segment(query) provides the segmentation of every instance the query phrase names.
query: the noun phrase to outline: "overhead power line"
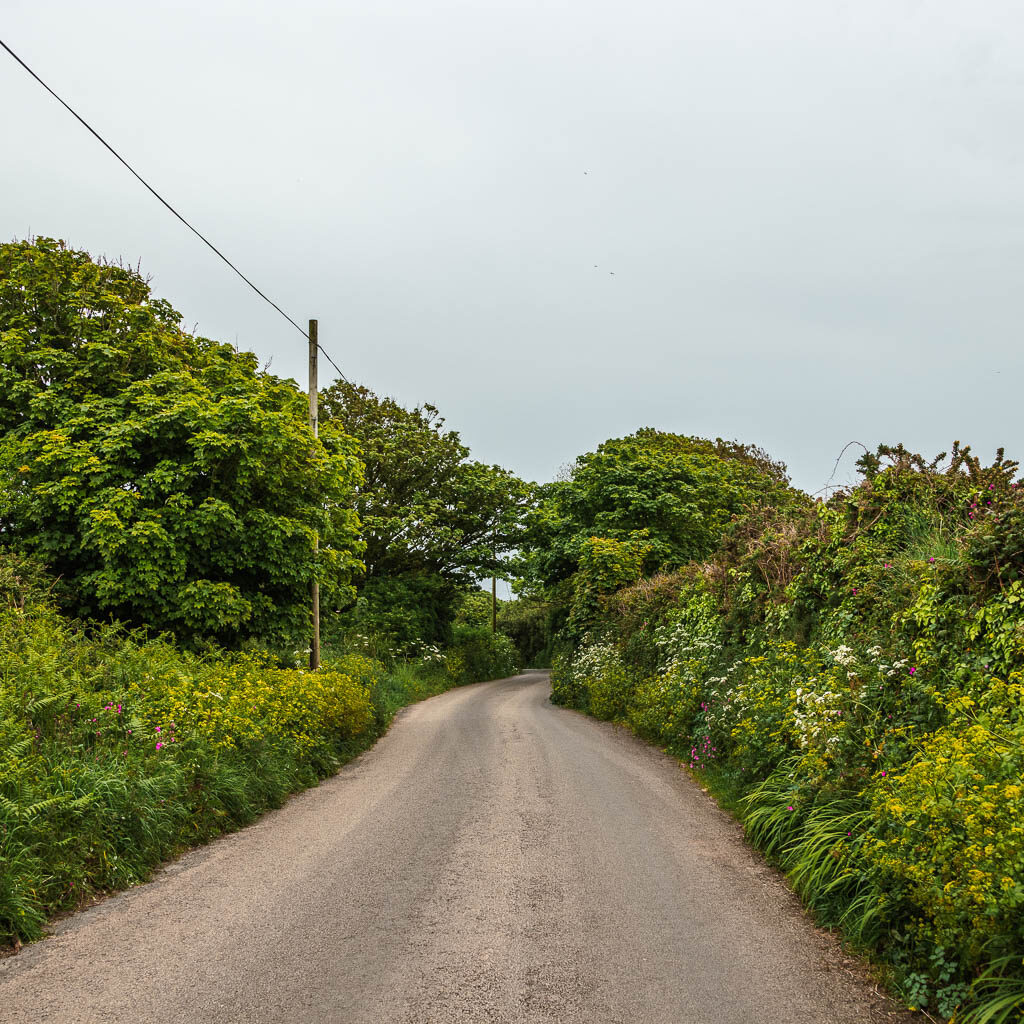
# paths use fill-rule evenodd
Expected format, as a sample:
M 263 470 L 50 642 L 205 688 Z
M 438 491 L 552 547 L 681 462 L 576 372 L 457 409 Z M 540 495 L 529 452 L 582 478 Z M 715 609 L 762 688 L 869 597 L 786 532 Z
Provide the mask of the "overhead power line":
M 260 289 L 211 242 L 165 199 L 80 115 L 16 54 L 1 38 L 0 46 L 33 78 L 94 136 L 160 203 L 182 223 L 226 264 L 255 292 L 279 313 L 308 340 L 309 334 L 268 296 Z M 351 383 L 324 348 L 317 341 L 317 347 L 336 371 L 346 383 Z
M 340 376 L 342 380 L 351 385 L 352 384 L 323 347 L 317 341 L 317 347 Z

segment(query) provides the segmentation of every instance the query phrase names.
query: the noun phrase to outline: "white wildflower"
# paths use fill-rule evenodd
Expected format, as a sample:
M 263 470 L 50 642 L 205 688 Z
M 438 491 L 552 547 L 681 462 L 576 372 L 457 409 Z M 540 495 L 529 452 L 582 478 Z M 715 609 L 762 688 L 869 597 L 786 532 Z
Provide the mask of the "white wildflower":
M 848 666 L 855 664 L 857 659 L 853 649 L 846 645 L 840 645 L 832 654 L 835 660 L 839 665 Z

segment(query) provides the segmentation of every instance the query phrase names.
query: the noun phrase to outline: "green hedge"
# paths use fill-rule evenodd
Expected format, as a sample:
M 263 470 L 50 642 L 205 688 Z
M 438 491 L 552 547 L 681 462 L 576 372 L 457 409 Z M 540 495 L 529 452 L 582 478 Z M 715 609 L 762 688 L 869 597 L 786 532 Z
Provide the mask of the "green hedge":
M 326 651 L 322 672 L 280 668 L 267 654 L 188 653 L 161 638 L 155 640 L 111 626 L 86 630 L 60 616 L 45 597 L 46 580 L 26 561 L 0 555 L 0 945 L 38 939 L 51 915 L 78 907 L 96 893 L 121 888 L 146 878 L 159 863 L 220 833 L 241 827 L 297 790 L 314 784 L 366 747 L 387 728 L 397 708 L 462 683 L 513 673 L 508 639 L 463 630 L 450 652 L 427 651 L 418 659 L 384 663 L 361 653 Z
M 881 962 L 908 1004 L 967 1022 L 1019 1020 L 1024 1009 L 1024 566 L 1024 501 L 1013 479 L 1016 463 L 983 467 L 960 450 L 943 470 L 897 448 L 865 461 L 862 485 L 806 512 L 755 510 L 734 522 L 714 560 L 640 582 L 605 601 L 597 625 L 572 654 L 556 661 L 552 699 L 625 724 L 680 757 L 739 815 L 751 839 L 780 865 L 817 916 Z

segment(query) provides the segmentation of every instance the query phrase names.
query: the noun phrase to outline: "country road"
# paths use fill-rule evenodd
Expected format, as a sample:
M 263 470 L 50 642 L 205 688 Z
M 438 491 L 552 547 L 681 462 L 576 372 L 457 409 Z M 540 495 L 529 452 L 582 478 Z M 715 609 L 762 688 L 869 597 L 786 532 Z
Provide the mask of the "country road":
M 621 730 L 549 704 L 546 673 L 528 673 L 515 678 L 461 688 L 408 708 L 376 746 L 320 786 L 298 796 L 251 827 L 183 857 L 154 879 L 59 924 L 55 936 L 0 962 L 0 1020 L 4 1024 L 48 1022 L 140 1022 L 338 1024 L 365 1022 L 514 1022 L 698 1024 L 837 1024 L 911 1020 L 878 994 L 832 938 L 815 930 L 777 875 L 744 845 L 738 828 L 674 762 Z

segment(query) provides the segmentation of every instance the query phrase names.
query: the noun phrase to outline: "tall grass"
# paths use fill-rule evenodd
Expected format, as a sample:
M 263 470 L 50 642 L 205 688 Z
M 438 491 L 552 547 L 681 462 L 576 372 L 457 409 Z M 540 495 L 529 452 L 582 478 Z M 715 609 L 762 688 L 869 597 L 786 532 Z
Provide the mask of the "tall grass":
M 1016 1024 L 1024 1019 L 1024 984 L 1019 971 L 1024 964 L 1024 951 L 1018 954 L 1001 957 L 991 963 L 973 985 L 973 1004 L 956 1017 L 957 1024 Z
M 859 855 L 871 827 L 871 810 L 862 794 L 825 798 L 807 808 L 794 777 L 800 758 L 792 758 L 784 763 L 737 803 L 740 817 L 749 839 L 785 871 L 796 892 L 814 912 L 821 925 L 841 928 L 847 939 L 860 949 L 868 949 L 877 941 L 884 924 L 885 898 L 864 868 Z

